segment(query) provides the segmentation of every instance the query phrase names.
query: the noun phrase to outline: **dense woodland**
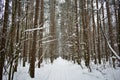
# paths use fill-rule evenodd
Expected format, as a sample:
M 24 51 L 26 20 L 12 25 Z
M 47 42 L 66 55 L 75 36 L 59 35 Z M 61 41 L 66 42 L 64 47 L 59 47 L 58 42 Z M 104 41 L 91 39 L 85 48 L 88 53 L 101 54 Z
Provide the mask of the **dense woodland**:
M 40 69 L 42 61 L 46 59 L 49 59 L 51 63 L 59 56 L 67 60 L 71 60 L 75 63 L 77 63 L 82 67 L 81 63 L 82 59 L 85 63 L 86 67 L 91 70 L 90 65 L 89 65 L 92 60 L 95 64 L 99 64 L 109 62 L 107 61 L 112 62 L 113 69 L 116 66 L 115 61 L 119 62 L 120 60 L 120 0 L 4 0 L 0 0 L 1 1 L 0 6 L 0 12 L 1 16 L 0 21 L 0 80 L 2 80 L 2 76 L 6 74 L 8 74 L 8 78 L 9 80 L 13 80 L 14 74 L 16 71 L 17 73 L 17 68 L 18 64 L 22 62 L 23 67 L 25 67 L 26 63 L 30 64 L 29 69 L 29 73 L 32 79 L 33 78 L 34 78 L 35 69 L 36 65 L 35 62 L 37 62 L 37 65 Z M 119 65 L 118 63 L 117 66 Z

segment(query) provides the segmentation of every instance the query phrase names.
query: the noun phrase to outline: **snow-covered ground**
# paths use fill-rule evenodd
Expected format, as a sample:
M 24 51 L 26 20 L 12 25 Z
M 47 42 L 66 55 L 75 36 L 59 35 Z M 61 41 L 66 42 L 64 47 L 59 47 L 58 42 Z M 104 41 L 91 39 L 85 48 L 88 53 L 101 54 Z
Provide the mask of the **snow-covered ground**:
M 28 68 L 29 64 L 27 67 L 23 67 L 19 65 L 18 69 L 18 73 L 17 71 L 14 76 L 14 80 L 120 80 L 120 68 L 118 68 L 114 69 L 109 67 L 105 69 L 100 68 L 102 69 L 99 68 L 101 67 L 96 67 L 95 65 L 91 66 L 94 68 L 92 68 L 92 72 L 88 72 L 90 71 L 86 68 L 83 68 L 83 70 L 80 66 L 80 65 L 72 63 L 72 62 L 65 60 L 60 57 L 56 59 L 53 64 L 49 63 L 46 64 L 44 61 L 41 65 L 41 68 L 36 68 L 35 71 L 35 78 L 30 78 L 29 74 L 28 70 L 29 72 L 29 66 Z M 7 79 L 4 75 L 4 80 L 8 80 Z

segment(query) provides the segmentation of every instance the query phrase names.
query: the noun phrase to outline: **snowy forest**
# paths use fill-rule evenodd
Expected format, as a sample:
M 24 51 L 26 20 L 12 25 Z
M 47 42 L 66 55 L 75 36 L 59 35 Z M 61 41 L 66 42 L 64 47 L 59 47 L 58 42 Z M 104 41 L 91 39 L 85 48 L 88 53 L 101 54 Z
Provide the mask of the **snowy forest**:
M 0 80 L 120 80 L 120 0 L 0 0 Z

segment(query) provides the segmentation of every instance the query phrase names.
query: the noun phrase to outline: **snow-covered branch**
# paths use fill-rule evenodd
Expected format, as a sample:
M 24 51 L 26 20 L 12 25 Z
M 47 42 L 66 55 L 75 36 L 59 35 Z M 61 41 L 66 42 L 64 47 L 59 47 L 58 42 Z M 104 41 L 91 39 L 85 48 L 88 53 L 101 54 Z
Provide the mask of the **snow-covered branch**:
M 45 37 L 40 40 L 36 41 L 38 42 L 43 41 L 52 37 L 51 35 L 46 37 Z
M 56 40 L 57 39 L 53 39 L 51 40 L 41 42 L 43 43 L 43 44 L 52 42 Z
M 28 29 L 24 31 L 26 32 L 31 32 L 32 31 L 44 29 L 44 27 L 40 27 L 42 28 L 38 28 Z

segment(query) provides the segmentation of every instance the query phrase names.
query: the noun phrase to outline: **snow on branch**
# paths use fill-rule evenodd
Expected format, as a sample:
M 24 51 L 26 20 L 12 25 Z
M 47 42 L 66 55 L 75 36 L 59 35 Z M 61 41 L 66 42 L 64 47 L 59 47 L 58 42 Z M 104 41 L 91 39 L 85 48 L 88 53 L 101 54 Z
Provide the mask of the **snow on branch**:
M 28 29 L 24 31 L 26 32 L 31 32 L 32 31 L 44 29 L 44 27 L 40 27 L 42 28 L 38 28 Z
M 110 49 L 113 53 L 115 56 L 116 57 L 118 57 L 116 58 L 120 60 L 120 56 L 117 55 L 117 54 L 108 41 L 107 42 L 107 43 Z
M 32 38 L 27 38 L 29 39 L 26 39 L 22 41 L 21 42 L 21 43 L 29 40 L 32 40 Z
M 51 39 L 53 40 L 43 41 L 43 44 L 52 42 L 58 39 Z
M 38 42 L 43 41 L 52 37 L 51 35 L 46 37 L 45 37 L 40 40 L 36 41 Z

